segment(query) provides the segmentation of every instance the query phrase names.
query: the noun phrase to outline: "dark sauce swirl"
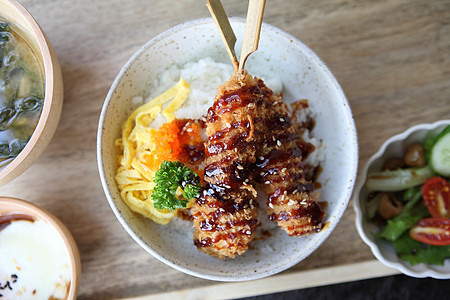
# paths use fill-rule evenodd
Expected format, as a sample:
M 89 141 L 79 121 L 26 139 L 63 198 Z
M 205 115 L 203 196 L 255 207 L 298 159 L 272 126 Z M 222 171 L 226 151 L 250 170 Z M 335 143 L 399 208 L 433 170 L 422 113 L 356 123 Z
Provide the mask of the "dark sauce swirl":
M 11 214 L 0 215 L 0 230 L 4 229 L 5 228 L 13 222 L 16 221 L 28 221 L 33 222 L 36 220 L 31 216 L 26 214 L 16 213 L 9 213 Z

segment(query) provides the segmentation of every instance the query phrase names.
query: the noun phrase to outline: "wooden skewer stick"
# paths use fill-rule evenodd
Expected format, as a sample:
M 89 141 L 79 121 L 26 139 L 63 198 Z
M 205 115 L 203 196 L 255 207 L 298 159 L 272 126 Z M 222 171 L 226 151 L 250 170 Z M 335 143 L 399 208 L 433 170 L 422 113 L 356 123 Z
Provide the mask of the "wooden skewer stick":
M 245 62 L 250 54 L 257 50 L 258 46 L 263 16 L 265 4 L 265 0 L 250 0 L 247 15 L 243 42 L 240 59 L 239 68 L 239 72 L 242 73 L 244 69 Z
M 236 56 L 235 49 L 236 37 L 230 24 L 228 18 L 222 5 L 220 0 L 207 0 L 207 6 L 218 28 L 234 68 L 235 72 L 239 71 L 238 70 L 239 64 Z

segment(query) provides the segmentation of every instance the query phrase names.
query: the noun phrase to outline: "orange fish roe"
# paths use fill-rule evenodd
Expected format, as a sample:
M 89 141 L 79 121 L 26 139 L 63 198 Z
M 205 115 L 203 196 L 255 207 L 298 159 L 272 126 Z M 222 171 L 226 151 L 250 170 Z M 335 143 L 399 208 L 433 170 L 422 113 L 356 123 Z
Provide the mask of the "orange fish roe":
M 152 128 L 152 138 L 155 148 L 152 152 L 153 156 L 146 159 L 147 165 L 150 169 L 155 170 L 159 169 L 159 165 L 164 161 L 179 161 L 186 164 L 189 160 L 189 156 L 185 150 L 185 146 L 201 143 L 200 126 L 197 124 L 184 119 L 183 120 L 175 119 L 173 121 L 162 124 L 158 130 Z
M 181 136 L 181 140 L 183 145 L 192 145 L 197 144 L 201 142 L 200 128 L 199 124 L 191 122 L 190 122 L 183 124 L 183 130 Z

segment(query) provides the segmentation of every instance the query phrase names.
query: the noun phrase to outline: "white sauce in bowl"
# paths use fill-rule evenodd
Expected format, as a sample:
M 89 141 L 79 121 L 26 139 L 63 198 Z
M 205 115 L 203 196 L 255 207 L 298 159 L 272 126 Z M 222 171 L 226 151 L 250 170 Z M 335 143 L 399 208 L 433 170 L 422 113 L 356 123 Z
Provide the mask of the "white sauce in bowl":
M 15 220 L 1 230 L 0 228 L 0 299 L 65 299 L 67 298 L 71 280 L 71 274 L 69 254 L 62 239 L 56 230 L 44 220 L 36 219 L 35 221 L 19 220 Z

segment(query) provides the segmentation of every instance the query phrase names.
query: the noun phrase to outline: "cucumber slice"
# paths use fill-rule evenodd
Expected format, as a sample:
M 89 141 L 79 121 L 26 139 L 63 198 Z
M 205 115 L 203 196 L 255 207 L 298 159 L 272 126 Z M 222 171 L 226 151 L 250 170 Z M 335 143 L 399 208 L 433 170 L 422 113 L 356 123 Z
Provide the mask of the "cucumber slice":
M 429 165 L 421 168 L 409 168 L 393 170 L 389 170 L 378 172 L 368 174 L 366 182 L 366 186 L 369 191 L 378 191 L 395 192 L 400 191 L 422 184 L 429 178 L 435 176 L 434 172 Z
M 423 145 L 425 152 L 426 159 L 428 163 L 431 161 L 431 150 L 435 142 L 437 137 L 442 131 L 442 129 L 440 128 L 436 128 L 436 129 L 429 131 L 426 135 L 423 141 Z
M 443 176 L 450 176 L 450 124 L 437 136 L 433 145 L 431 149 L 431 159 L 430 164 L 432 169 L 437 173 Z

